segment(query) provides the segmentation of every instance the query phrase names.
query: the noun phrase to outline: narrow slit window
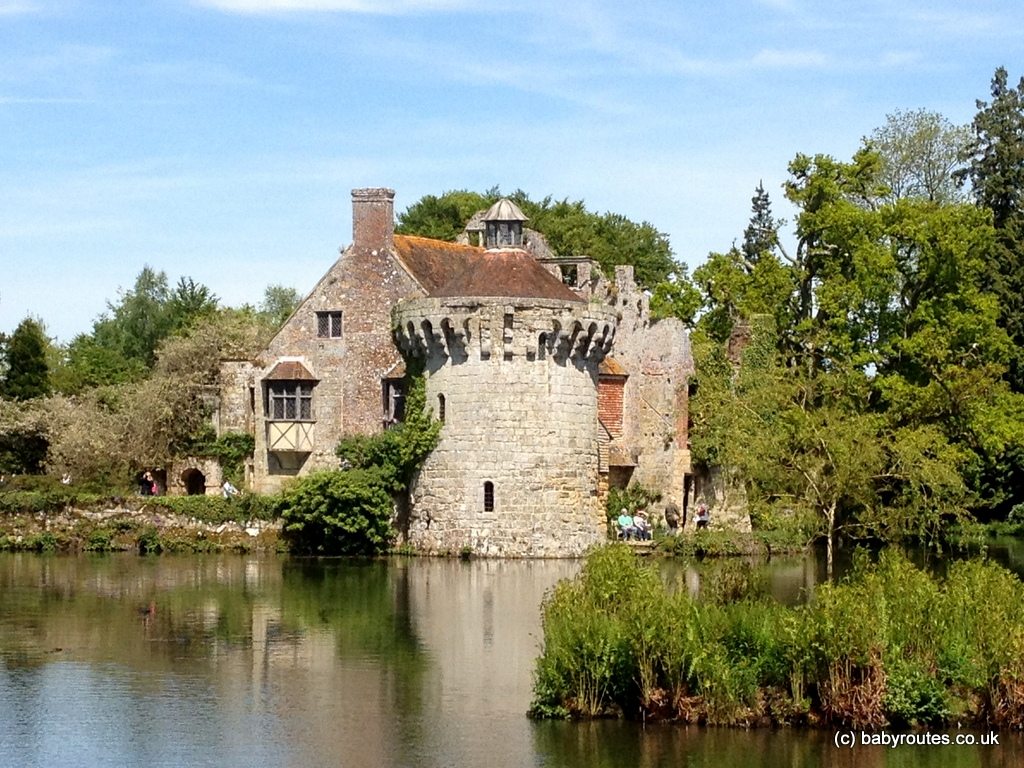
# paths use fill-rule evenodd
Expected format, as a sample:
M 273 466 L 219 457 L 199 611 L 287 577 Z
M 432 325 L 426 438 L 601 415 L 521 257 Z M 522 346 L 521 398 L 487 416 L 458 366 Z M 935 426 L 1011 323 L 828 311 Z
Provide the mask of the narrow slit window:
M 494 484 L 490 481 L 486 481 L 484 484 L 484 511 L 490 512 L 494 511 Z
M 438 394 L 438 417 L 441 423 L 445 423 L 446 417 L 446 399 L 444 394 Z

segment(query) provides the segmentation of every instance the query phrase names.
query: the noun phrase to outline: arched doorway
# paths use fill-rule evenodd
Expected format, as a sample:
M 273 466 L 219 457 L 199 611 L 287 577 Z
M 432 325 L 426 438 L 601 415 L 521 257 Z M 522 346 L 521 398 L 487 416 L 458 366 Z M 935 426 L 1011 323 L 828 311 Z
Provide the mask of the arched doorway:
M 202 472 L 195 468 L 189 468 L 182 473 L 181 480 L 187 495 L 205 495 L 206 489 L 206 479 Z

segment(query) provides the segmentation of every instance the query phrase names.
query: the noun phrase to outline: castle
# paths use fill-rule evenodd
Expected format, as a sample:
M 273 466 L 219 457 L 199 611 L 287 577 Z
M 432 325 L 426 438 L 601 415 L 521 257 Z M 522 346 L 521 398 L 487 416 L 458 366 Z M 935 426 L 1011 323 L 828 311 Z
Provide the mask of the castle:
M 352 191 L 353 239 L 257 359 L 222 363 L 219 402 L 214 419 L 218 432 L 247 431 L 255 437 L 255 451 L 246 481 L 255 492 L 274 492 L 289 478 L 340 465 L 334 450 L 342 435 L 379 432 L 402 418 L 407 360 L 424 370 L 428 406 L 442 423 L 439 443 L 414 479 L 400 533 L 403 542 L 426 553 L 466 551 L 492 556 L 573 556 L 608 537 L 603 505 L 609 488 L 637 481 L 686 512 L 699 493 L 687 446 L 687 384 L 692 371 L 688 334 L 677 319 L 651 320 L 647 295 L 635 285 L 631 267 L 618 267 L 610 280 L 588 259 L 554 255 L 515 205 L 505 199 L 471 221 L 460 243 L 394 234 L 393 190 L 375 188 Z

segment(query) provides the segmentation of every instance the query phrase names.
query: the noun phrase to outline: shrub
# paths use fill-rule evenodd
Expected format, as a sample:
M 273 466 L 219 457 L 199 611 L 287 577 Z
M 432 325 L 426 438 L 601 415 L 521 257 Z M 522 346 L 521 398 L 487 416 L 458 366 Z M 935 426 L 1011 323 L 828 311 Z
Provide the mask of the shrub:
M 883 552 L 876 565 L 860 554 L 852 575 L 842 583 L 819 585 L 808 605 L 792 609 L 762 598 L 762 588 L 734 564 L 720 574 L 719 587 L 705 589 L 694 599 L 685 591 L 669 593 L 649 565 L 643 564 L 621 543 L 592 553 L 577 580 L 558 585 L 542 606 L 543 652 L 536 666 L 534 716 L 595 716 L 612 712 L 720 724 L 803 721 L 857 728 L 877 728 L 888 724 L 941 726 L 954 718 L 1010 728 L 1024 727 L 1024 585 L 1003 568 L 980 561 L 953 564 L 945 580 L 931 578 L 896 551 Z
M 330 555 L 372 555 L 388 549 L 394 534 L 391 524 L 393 505 L 388 482 L 379 470 L 371 468 L 319 472 L 300 479 L 289 487 L 276 502 L 276 510 L 284 521 L 283 531 L 295 551 L 309 554 Z

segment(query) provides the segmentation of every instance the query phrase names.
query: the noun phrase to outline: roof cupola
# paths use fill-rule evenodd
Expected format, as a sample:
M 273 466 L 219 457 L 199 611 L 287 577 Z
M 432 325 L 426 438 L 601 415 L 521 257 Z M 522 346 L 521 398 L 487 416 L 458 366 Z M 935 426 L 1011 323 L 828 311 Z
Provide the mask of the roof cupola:
M 523 223 L 529 220 L 514 202 L 506 198 L 498 200 L 484 215 L 483 220 L 485 227 L 485 247 L 489 249 L 512 248 L 521 248 L 523 244 Z

